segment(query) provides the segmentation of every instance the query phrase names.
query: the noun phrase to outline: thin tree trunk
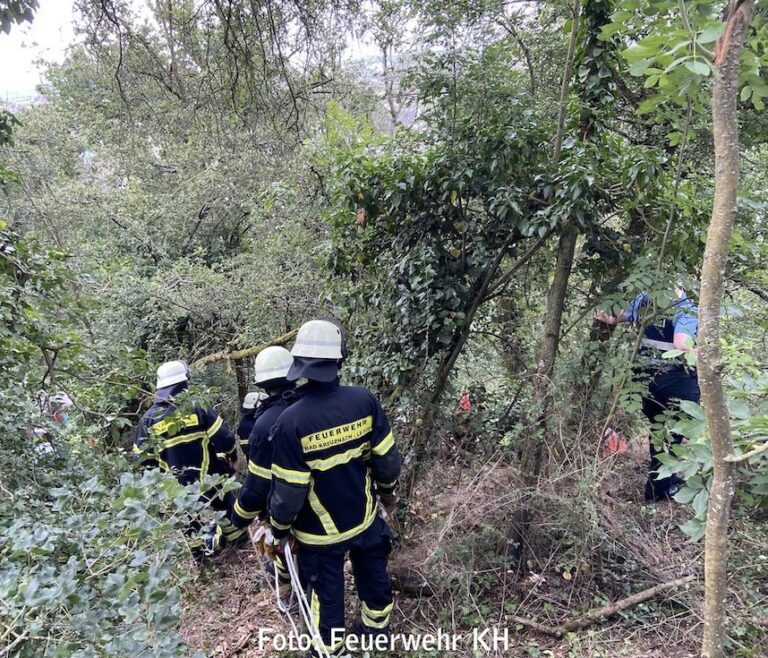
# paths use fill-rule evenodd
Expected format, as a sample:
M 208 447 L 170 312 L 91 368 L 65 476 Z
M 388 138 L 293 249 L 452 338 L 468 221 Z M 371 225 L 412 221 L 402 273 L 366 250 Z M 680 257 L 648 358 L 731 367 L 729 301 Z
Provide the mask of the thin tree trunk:
M 234 361 L 239 401 L 241 405 L 245 397 L 248 392 L 249 382 L 248 372 L 249 368 L 248 366 L 249 362 L 247 359 L 238 359 Z
M 721 381 L 722 364 L 719 343 L 720 333 L 719 320 L 729 242 L 734 222 L 739 174 L 739 145 L 737 104 L 739 60 L 754 8 L 754 0 L 732 0 L 726 15 L 727 27 L 716 47 L 713 98 L 713 123 L 715 158 L 715 188 L 712 216 L 708 232 L 703 264 L 700 300 L 699 373 L 702 398 L 712 450 L 714 475 L 709 498 L 705 545 L 705 607 L 702 658 L 723 658 L 724 652 L 727 589 L 727 538 L 730 508 L 734 490 L 733 471 L 734 465 L 727 460 L 732 454 L 729 414 Z
M 550 373 L 555 361 L 559 339 L 561 321 L 567 284 L 574 255 L 577 236 L 576 228 L 569 224 L 560 236 L 555 276 L 549 292 L 546 311 L 545 328 L 539 352 L 537 372 L 544 378 Z M 553 159 L 555 166 L 560 162 L 565 125 L 565 121 L 578 33 L 581 8 L 581 0 L 575 0 L 572 10 L 572 26 L 563 74 L 558 114 L 558 120 Z

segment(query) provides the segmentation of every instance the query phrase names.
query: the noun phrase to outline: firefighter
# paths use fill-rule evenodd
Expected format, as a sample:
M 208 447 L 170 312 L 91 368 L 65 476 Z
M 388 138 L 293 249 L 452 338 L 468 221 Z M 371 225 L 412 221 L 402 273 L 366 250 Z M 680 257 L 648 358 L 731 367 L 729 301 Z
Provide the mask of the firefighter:
M 678 286 L 676 290 L 676 298 L 669 308 L 661 310 L 645 327 L 640 349 L 638 355 L 637 380 L 646 384 L 648 388 L 642 399 L 642 411 L 651 423 L 662 421 L 665 413 L 678 413 L 681 399 L 699 403 L 700 393 L 695 365 L 691 366 L 681 355 L 672 360 L 661 357 L 664 352 L 675 350 L 692 353 L 695 362 L 694 342 L 697 334 L 698 322 L 698 309 L 687 297 L 682 287 Z M 660 446 L 651 439 L 649 473 L 645 489 L 645 500 L 652 501 L 668 498 L 676 494 L 684 483 L 683 479 L 677 475 L 660 478 L 656 474 L 661 465 L 658 456 L 666 450 L 670 444 L 680 444 L 684 436 L 672 432 L 671 440 Z M 644 311 L 653 303 L 648 293 L 640 293 L 627 308 L 614 317 L 599 310 L 595 316 L 597 320 L 609 325 L 628 322 L 640 327 Z
M 201 406 L 192 401 L 187 405 L 177 405 L 174 398 L 188 389 L 190 375 L 185 361 L 172 361 L 163 364 L 158 368 L 154 403 L 141 419 L 135 438 L 134 449 L 144 467 L 158 467 L 173 474 L 182 485 L 203 481 L 208 474 L 228 476 L 232 474 L 231 463 L 217 453 L 222 453 L 231 460 L 236 454 L 236 439 L 214 408 Z M 190 529 L 190 545 L 194 549 L 206 548 L 211 551 L 218 550 L 222 538 L 226 542 L 233 542 L 244 535 L 244 531 L 231 525 L 228 516 L 234 502 L 233 492 L 222 494 L 217 486 L 201 494 L 203 498 L 214 510 L 226 512 L 225 516 L 217 525 L 215 534 L 205 539 L 199 534 L 200 526 L 197 522 Z
M 281 413 L 291 403 L 294 384 L 287 381 L 286 377 L 293 361 L 290 352 L 283 347 L 272 346 L 265 349 L 257 355 L 254 365 L 254 382 L 266 391 L 266 397 L 258 408 L 249 438 L 247 476 L 234 505 L 230 518 L 236 528 L 246 528 L 256 517 L 264 522 L 266 518 L 267 500 L 271 484 L 271 469 L 273 453 L 273 445 L 271 431 Z M 290 577 L 281 555 L 273 562 L 280 581 L 281 596 L 287 599 L 290 589 Z M 267 561 L 268 572 L 273 573 L 271 561 Z
M 272 487 L 268 503 L 272 534 L 283 550 L 290 534 L 297 541 L 299 570 L 326 651 L 333 656 L 342 655 L 344 624 L 344 559 L 348 552 L 362 608 L 361 618 L 355 621 L 356 632 L 373 635 L 388 634 L 393 601 L 386 566 L 391 544 L 389 528 L 378 513 L 377 496 L 383 505 L 391 509 L 397 501 L 395 493 L 401 462 L 389 423 L 381 406 L 373 394 L 366 388 L 339 385 L 339 369 L 346 353 L 343 329 L 333 320 L 312 320 L 301 326 L 291 353 L 295 359 L 287 375 L 288 381 L 308 380 L 299 390 L 300 398 L 280 415 L 273 431 Z
M 240 421 L 237 428 L 236 433 L 238 437 L 241 449 L 247 459 L 248 453 L 249 438 L 251 434 L 257 413 L 263 401 L 268 397 L 266 393 L 259 391 L 257 392 L 250 392 L 246 394 L 241 405 L 240 416 Z
M 266 519 L 266 504 L 271 482 L 271 470 L 273 447 L 271 431 L 280 414 L 289 405 L 290 395 L 284 395 L 294 389 L 294 384 L 287 381 L 286 377 L 293 360 L 289 351 L 283 347 L 273 346 L 261 351 L 254 362 L 254 382 L 265 390 L 267 396 L 258 409 L 249 439 L 248 453 L 248 474 L 233 509 L 232 520 L 237 527 L 246 527 L 255 518 Z

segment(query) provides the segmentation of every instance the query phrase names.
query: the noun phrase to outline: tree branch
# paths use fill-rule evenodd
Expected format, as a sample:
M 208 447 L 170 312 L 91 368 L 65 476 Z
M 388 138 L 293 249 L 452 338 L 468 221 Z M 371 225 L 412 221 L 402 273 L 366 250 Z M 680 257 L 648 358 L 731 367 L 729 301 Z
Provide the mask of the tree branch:
M 699 55 L 707 59 L 711 62 L 714 61 L 714 53 L 703 46 L 696 41 L 696 31 L 692 28 L 685 3 L 685 0 L 678 0 L 682 22 L 685 29 L 692 38 L 694 46 L 694 51 Z
M 725 461 L 735 464 L 745 462 L 754 457 L 768 451 L 768 442 L 741 455 L 730 455 L 725 457 Z
M 255 356 L 268 347 L 277 345 L 283 346 L 295 338 L 298 330 L 292 330 L 270 341 L 256 346 L 244 349 L 232 351 L 224 350 L 202 357 L 191 364 L 189 369 L 194 370 L 214 362 L 228 360 L 237 360 Z
M 581 617 L 567 621 L 559 626 L 550 626 L 527 618 L 512 616 L 510 620 L 545 634 L 557 637 L 561 637 L 570 632 L 581 630 L 603 619 L 608 618 L 624 610 L 649 600 L 666 590 L 678 588 L 691 582 L 697 578 L 693 575 L 689 575 L 667 582 L 658 584 L 652 587 L 603 607 L 591 610 Z

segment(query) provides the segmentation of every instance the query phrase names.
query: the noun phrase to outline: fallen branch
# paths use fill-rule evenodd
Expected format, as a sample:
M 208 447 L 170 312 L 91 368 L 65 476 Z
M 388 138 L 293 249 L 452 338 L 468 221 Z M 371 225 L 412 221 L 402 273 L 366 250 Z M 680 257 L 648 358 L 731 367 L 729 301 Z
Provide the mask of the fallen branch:
M 731 463 L 741 463 L 747 461 L 752 458 L 763 453 L 764 452 L 768 451 L 768 443 L 766 443 L 753 449 L 744 454 L 738 455 L 731 454 L 731 455 L 725 457 L 725 461 Z
M 292 330 L 270 341 L 250 348 L 232 351 L 223 350 L 203 357 L 190 364 L 190 369 L 194 370 L 214 362 L 230 360 L 237 360 L 255 356 L 268 347 L 273 346 L 283 346 L 295 338 L 298 330 Z
M 654 598 L 660 593 L 690 583 L 697 578 L 693 575 L 688 575 L 669 582 L 661 583 L 601 608 L 593 609 L 581 617 L 567 621 L 560 626 L 550 626 L 531 619 L 515 616 L 509 618 L 513 622 L 533 629 L 544 634 L 560 638 L 570 632 L 581 630 L 603 619 L 608 618 L 624 610 Z

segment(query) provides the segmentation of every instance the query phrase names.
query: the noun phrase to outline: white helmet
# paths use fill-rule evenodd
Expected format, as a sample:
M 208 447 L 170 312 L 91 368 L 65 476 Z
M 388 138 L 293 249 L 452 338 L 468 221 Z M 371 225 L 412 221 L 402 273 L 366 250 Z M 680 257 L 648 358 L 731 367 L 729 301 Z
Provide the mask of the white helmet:
M 157 375 L 156 388 L 159 389 L 165 388 L 174 384 L 189 380 L 189 371 L 186 362 L 179 360 L 163 363 L 157 370 Z
M 318 359 L 339 360 L 343 358 L 342 349 L 343 336 L 341 328 L 332 322 L 325 320 L 313 320 L 305 323 L 299 328 L 296 340 L 290 353 L 295 357 Z
M 285 378 L 293 362 L 293 358 L 288 350 L 283 347 L 277 346 L 270 346 L 261 351 L 256 357 L 254 364 L 254 383 L 261 384 L 272 380 Z
M 242 407 L 245 409 L 250 410 L 258 408 L 261 403 L 269 397 L 266 393 L 260 391 L 258 392 L 251 392 L 247 393 L 243 400 Z
M 66 392 L 60 391 L 56 393 L 49 397 L 48 402 L 51 407 L 55 406 L 56 408 L 61 409 L 68 409 L 73 406 L 73 402 Z

